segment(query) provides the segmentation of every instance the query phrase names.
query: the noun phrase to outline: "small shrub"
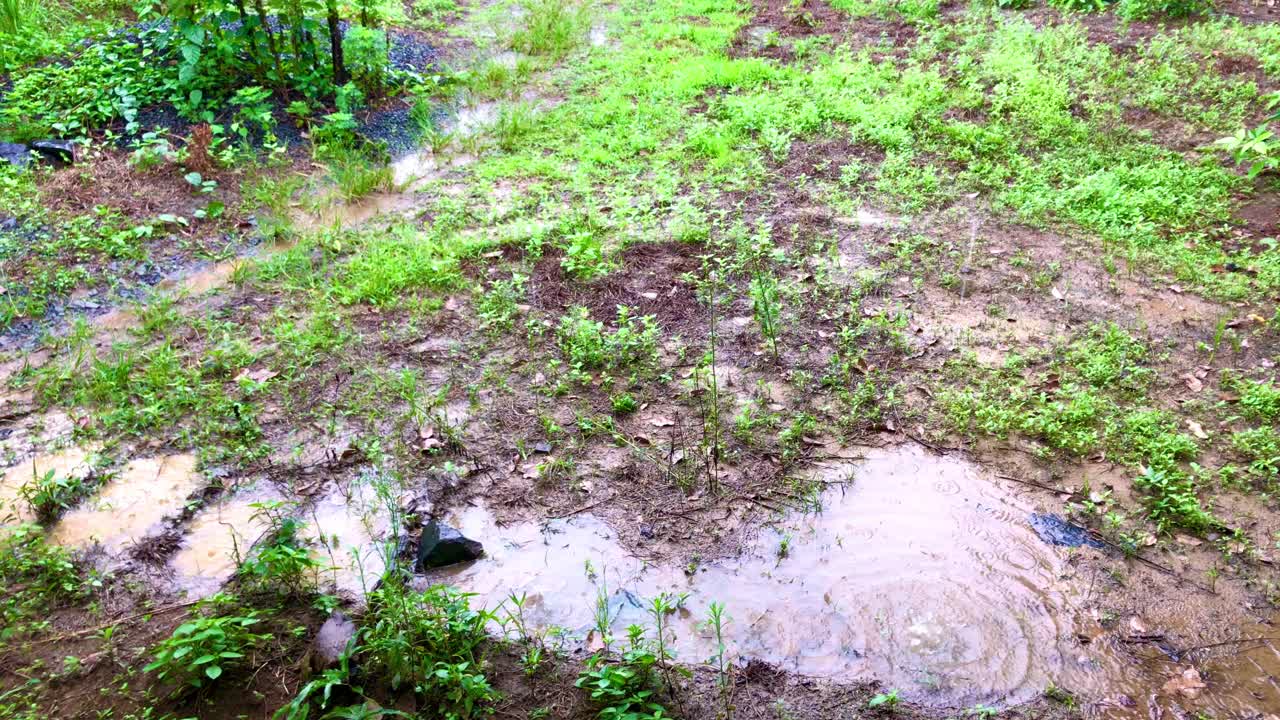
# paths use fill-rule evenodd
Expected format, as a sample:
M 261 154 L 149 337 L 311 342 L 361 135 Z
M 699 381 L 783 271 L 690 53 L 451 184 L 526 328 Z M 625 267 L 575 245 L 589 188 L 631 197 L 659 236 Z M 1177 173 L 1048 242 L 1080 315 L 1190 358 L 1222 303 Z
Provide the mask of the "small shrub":
M 1114 324 L 1092 327 L 1086 336 L 1070 344 L 1063 355 L 1067 363 L 1095 388 L 1121 387 L 1127 389 L 1140 389 L 1149 383 L 1155 373 L 1142 365 L 1149 353 L 1145 345 Z
M 657 363 L 658 328 L 652 316 L 634 317 L 626 306 L 618 306 L 617 312 L 616 329 L 611 332 L 604 329 L 603 323 L 592 320 L 586 307 L 576 306 L 562 317 L 556 334 L 561 350 L 574 367 L 585 370 L 605 368 L 614 369 L 632 366 L 651 366 Z
M 88 494 L 89 486 L 83 478 L 72 476 L 59 476 L 53 468 L 41 475 L 37 475 L 21 486 L 19 493 L 40 522 L 45 523 L 55 520 L 64 512 Z
M 495 617 L 487 611 L 471 609 L 469 602 L 471 596 L 449 586 L 436 585 L 419 594 L 406 588 L 401 577 L 393 574 L 379 589 L 370 594 L 369 611 L 364 620 L 362 656 L 371 672 L 381 673 L 394 688 L 411 687 L 448 720 L 463 720 L 488 714 L 497 695 L 484 674 L 484 648 L 487 641 L 486 624 Z
M 1200 533 L 1219 526 L 1219 522 L 1202 506 L 1196 494 L 1192 480 L 1184 474 L 1147 467 L 1134 481 L 1136 487 L 1147 496 L 1148 514 L 1161 533 L 1175 527 L 1181 527 L 1190 531 Z
M 250 629 L 261 621 L 260 611 L 250 610 L 241 615 L 210 615 L 197 617 L 177 627 L 170 637 L 160 642 L 153 650 L 154 660 L 143 669 L 160 678 L 178 683 L 178 693 L 187 688 L 197 688 L 216 681 L 228 672 L 245 666 L 247 654 L 271 636 L 264 634 L 255 634 Z M 230 597 L 216 595 L 203 603 L 199 611 L 207 609 L 219 610 L 230 603 Z
M 1214 9 L 1214 0 L 1118 0 L 1116 4 L 1116 14 L 1127 20 L 1138 20 L 1161 16 L 1172 18 L 1181 18 L 1206 14 Z
M 664 707 L 653 699 L 656 682 L 655 667 L 658 657 L 643 639 L 643 628 L 633 625 L 628 629 L 630 641 L 619 662 L 611 663 L 602 652 L 588 659 L 585 669 L 574 682 L 576 687 L 589 691 L 593 702 L 600 707 L 598 718 L 610 720 L 658 720 L 669 717 Z
M 477 299 L 476 308 L 483 327 L 490 332 L 506 332 L 513 328 L 515 319 L 519 314 L 519 304 L 524 300 L 526 276 L 513 272 L 511 279 L 494 281 Z
M 1280 434 L 1270 427 L 1261 427 L 1234 433 L 1231 439 L 1232 445 L 1245 456 L 1249 463 L 1249 471 L 1254 474 L 1273 479 L 1280 475 Z
M 343 50 L 348 70 L 354 83 L 360 88 L 366 97 L 374 98 L 379 96 L 385 91 L 389 62 L 388 47 L 385 33 L 379 29 L 360 26 L 352 26 L 347 30 L 343 43 Z
M 291 597 L 307 595 L 315 590 L 316 574 L 319 564 L 300 535 L 304 525 L 301 521 L 287 515 L 287 504 L 277 501 L 251 505 L 256 509 L 255 518 L 265 519 L 268 526 L 265 538 L 239 567 L 238 574 L 253 587 Z
M 14 527 L 0 527 L 0 644 L 29 633 L 41 630 L 48 625 L 47 610 L 56 605 L 81 599 L 95 586 L 95 581 L 83 579 L 67 550 L 47 542 L 42 528 L 36 525 L 21 525 Z
M 524 14 L 525 27 L 514 34 L 510 43 L 513 49 L 532 55 L 542 55 L 558 58 L 564 56 L 577 45 L 586 29 L 587 18 L 584 7 L 570 0 L 526 0 L 521 4 Z
M 1259 419 L 1273 421 L 1280 420 L 1280 389 L 1270 380 L 1264 381 L 1242 381 L 1236 386 L 1240 396 L 1239 402 L 1249 416 Z
M 868 702 L 868 708 L 886 711 L 893 711 L 900 702 L 899 691 L 895 689 L 885 693 L 879 693 L 872 697 Z

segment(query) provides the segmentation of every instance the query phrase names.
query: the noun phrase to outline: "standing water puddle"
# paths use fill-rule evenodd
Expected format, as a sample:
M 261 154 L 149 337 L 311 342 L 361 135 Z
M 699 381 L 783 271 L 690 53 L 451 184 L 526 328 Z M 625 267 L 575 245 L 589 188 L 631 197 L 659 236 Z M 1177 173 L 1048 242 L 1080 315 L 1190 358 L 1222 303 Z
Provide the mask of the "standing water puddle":
M 729 651 L 740 658 L 756 657 L 801 674 L 839 678 L 875 678 L 915 700 L 946 705 L 1022 701 L 1039 694 L 1066 663 L 1073 627 L 1058 620 L 1069 609 L 1058 578 L 1059 561 L 1055 552 L 1041 543 L 1026 522 L 1027 511 L 964 462 L 904 447 L 866 461 L 820 468 L 819 480 L 850 483 L 824 493 L 821 513 L 790 518 L 766 531 L 739 557 L 706 565 L 687 575 L 684 567 L 648 565 L 628 555 L 604 523 L 586 516 L 541 527 L 527 524 L 498 528 L 485 510 L 470 509 L 453 518 L 463 533 L 486 542 L 487 558 L 444 575 L 491 607 L 511 592 L 528 594 L 527 616 L 534 624 L 587 632 L 598 588 L 608 588 L 617 636 L 631 623 L 648 623 L 644 601 L 662 592 L 689 595 L 672 620 L 677 655 L 686 662 L 701 662 L 713 653 L 713 639 L 701 625 L 711 601 L 724 602 L 732 619 L 725 632 Z
M 740 556 L 690 568 L 646 563 L 631 556 L 604 522 L 587 515 L 548 523 L 499 526 L 484 508 L 463 509 L 449 520 L 465 534 L 485 543 L 486 556 L 473 564 L 434 572 L 429 580 L 450 582 L 477 595 L 476 602 L 495 608 L 512 593 L 526 595 L 525 617 L 534 627 L 558 627 L 590 640 L 598 593 L 607 593 L 614 637 L 624 637 L 628 624 L 652 626 L 647 601 L 663 592 L 687 596 L 670 621 L 678 660 L 696 664 L 712 656 L 716 643 L 704 625 L 710 602 L 723 602 L 732 621 L 725 628 L 726 649 L 738 664 L 755 657 L 796 673 L 839 680 L 874 679 L 917 702 L 950 707 L 1015 704 L 1035 697 L 1055 685 L 1091 702 L 1089 714 L 1106 718 L 1181 717 L 1198 708 L 1212 711 L 1215 717 L 1256 717 L 1280 707 L 1280 654 L 1270 642 L 1234 646 L 1216 656 L 1178 663 L 1155 647 L 1136 647 L 1112 631 L 1083 646 L 1076 636 L 1098 626 L 1075 607 L 1087 590 L 1064 578 L 1075 573 L 1064 566 L 1068 551 L 1040 541 L 1032 527 L 1032 508 L 970 463 L 904 446 L 862 460 L 819 466 L 816 478 L 831 484 L 816 514 L 794 515 L 762 531 Z M 1175 636 L 1196 636 L 1207 622 L 1203 596 L 1158 605 L 1163 629 Z M 1235 637 L 1271 637 L 1275 631 L 1263 625 L 1221 629 Z
M 248 555 L 253 545 L 267 529 L 268 521 L 261 515 L 259 504 L 280 500 L 279 495 L 273 491 L 261 492 L 252 489 L 224 498 L 198 512 L 186 530 L 181 546 L 169 562 L 177 588 L 196 598 L 206 597 L 217 592 L 234 574 L 240 559 Z
M 156 530 L 162 521 L 181 512 L 189 496 L 203 486 L 203 478 L 196 470 L 196 458 L 190 454 L 132 460 L 91 498 L 65 514 L 52 531 L 52 537 L 58 543 L 66 546 L 82 548 L 99 545 L 112 555 L 118 554 Z
M 84 479 L 93 473 L 92 451 L 78 447 L 71 447 L 61 451 L 36 456 L 3 471 L 3 476 L 0 480 L 0 523 L 9 522 L 26 523 L 35 521 L 34 514 L 23 497 L 22 488 L 27 484 L 51 471 L 55 477 L 66 478 L 73 477 Z

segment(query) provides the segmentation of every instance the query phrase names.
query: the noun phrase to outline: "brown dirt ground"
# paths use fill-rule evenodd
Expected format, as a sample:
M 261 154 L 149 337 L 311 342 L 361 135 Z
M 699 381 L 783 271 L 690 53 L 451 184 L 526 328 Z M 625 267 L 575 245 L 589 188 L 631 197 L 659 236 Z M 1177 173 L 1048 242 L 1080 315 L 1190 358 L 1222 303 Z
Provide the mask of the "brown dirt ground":
M 404 311 L 352 310 L 350 318 L 363 340 L 350 354 L 322 359 L 264 409 L 264 433 L 277 454 L 248 471 L 265 472 L 284 487 L 315 487 L 355 473 L 366 461 L 340 434 L 309 432 L 300 461 L 287 452 L 303 426 L 321 426 L 358 383 L 361 367 L 416 369 L 453 404 L 467 402 L 466 388 L 481 381 L 487 368 L 501 372 L 508 389 L 486 390 L 467 423 L 461 447 L 424 455 L 419 430 L 388 414 L 347 430 L 385 438 L 401 469 L 442 506 L 483 498 L 503 520 L 561 517 L 588 510 L 604 518 L 638 557 L 714 557 L 732 552 L 754 524 L 795 500 L 780 482 L 787 469 L 776 446 L 753 447 L 729 438 L 721 480 L 727 491 L 720 499 L 705 493 L 706 460 L 698 457 L 701 395 L 683 384 L 690 365 L 666 357 L 675 378 L 638 389 L 643 407 L 617 423 L 624 447 L 606 438 L 547 438 L 537 417 L 545 413 L 563 427 L 573 426 L 576 412 L 607 414 L 610 389 L 594 385 L 552 397 L 542 372 L 546 359 L 516 339 L 479 334 L 467 297 L 457 297 L 426 318 Z M 963 207 L 922 220 L 942 246 L 966 253 L 960 288 L 922 287 L 892 277 L 864 301 L 866 309 L 899 308 L 909 314 L 913 337 L 910 355 L 879 349 L 868 362 L 910 387 L 909 404 L 890 427 L 865 428 L 842 441 L 878 446 L 916 438 L 941 452 L 958 452 L 962 439 L 924 428 L 929 379 L 962 343 L 992 363 L 1008 348 L 1041 347 L 1101 320 L 1124 323 L 1170 349 L 1159 365 L 1159 399 L 1174 412 L 1192 395 L 1181 375 L 1190 367 L 1206 367 L 1203 394 L 1221 393 L 1212 380 L 1222 368 L 1252 366 L 1280 350 L 1275 333 L 1249 332 L 1250 346 L 1206 360 L 1193 345 L 1211 338 L 1221 317 L 1239 319 L 1264 309 L 1213 303 L 1140 275 L 1115 278 L 1100 269 L 1088 244 L 1058 232 L 1005 223 L 976 208 Z M 1161 614 L 1161 599 L 1200 594 L 1206 627 L 1228 627 L 1262 614 L 1262 604 L 1246 578 L 1274 576 L 1269 564 L 1228 560 L 1231 571 L 1210 594 L 1195 588 L 1222 556 L 1209 542 L 1194 547 L 1165 542 L 1142 551 L 1143 557 L 1174 573 L 1134 559 L 1083 553 L 1075 571 L 1098 580 L 1095 608 L 1170 625 L 1180 646 L 1189 648 L 1209 634 Z M 623 249 L 617 272 L 586 284 L 567 278 L 554 252 L 535 260 L 508 251 L 502 260 L 526 267 L 530 276 L 529 313 L 553 318 L 572 305 L 585 305 L 599 322 L 612 323 L 619 303 L 655 316 L 664 333 L 694 336 L 707 324 L 706 311 L 683 276 L 700 266 L 681 245 L 652 242 Z M 850 270 L 875 268 L 914 227 L 857 227 L 820 208 L 808 185 L 838 178 L 838 158 L 875 156 L 836 139 L 797 142 L 769 188 L 729 198 L 729 209 L 774 222 L 780 246 L 801 250 L 830 237 Z M 126 624 L 113 647 L 104 651 L 90 633 L 0 654 L 4 690 L 21 683 L 23 668 L 38 660 L 57 668 L 66 654 L 86 657 L 87 669 L 52 688 L 50 717 L 80 718 L 110 708 L 121 714 L 138 708 L 137 698 L 98 694 L 119 674 L 140 666 L 140 651 L 181 623 L 182 607 Z M 734 675 L 733 702 L 740 718 L 775 718 L 779 702 L 795 718 L 828 718 L 864 707 L 873 685 L 822 683 L 752 662 Z M 1085 486 L 1112 488 L 1131 508 L 1138 503 L 1126 474 L 1100 457 L 1079 461 L 1040 457 L 1016 442 L 983 441 L 970 448 L 973 458 L 1003 475 L 1042 485 L 1045 506 L 1059 510 Z M 182 206 L 189 193 L 177 169 L 136 176 L 115 157 L 90 179 L 69 171 L 51 181 L 66 192 L 59 209 L 73 212 L 107 201 L 141 217 Z M 252 680 L 196 702 L 159 707 L 206 717 L 267 717 L 297 691 L 305 643 L 282 632 L 268 653 L 254 658 Z M 582 658 L 571 658 L 532 678 L 524 677 L 514 656 L 499 648 L 492 657 L 495 681 L 507 696 L 497 714 L 523 718 L 531 707 L 551 707 L 551 717 L 584 718 L 593 712 L 571 684 Z M 725 310 L 725 390 L 734 404 L 756 393 L 789 411 L 812 409 L 803 393 L 754 389 L 754 380 L 779 376 L 751 327 L 731 322 L 751 312 L 740 300 Z M 806 0 L 800 16 L 780 0 L 768 0 L 755 20 L 789 38 L 840 33 L 905 41 L 915 33 L 908 25 L 870 20 L 849 23 L 819 0 Z M 781 364 L 791 370 L 821 371 L 836 322 L 817 306 L 796 311 Z M 74 634 L 149 610 L 147 596 L 111 585 L 96 615 L 72 609 L 54 613 L 53 638 Z M 260 340 L 263 321 L 281 300 L 250 284 L 208 301 L 201 309 L 222 312 Z M 1240 494 L 1224 493 L 1213 500 L 1260 547 L 1268 547 L 1280 526 L 1280 513 Z M 552 441 L 552 455 L 577 460 L 575 478 L 531 476 L 515 441 Z M 686 687 L 687 717 L 718 717 L 715 678 L 700 668 Z M 1255 238 L 1275 232 L 1276 196 L 1272 192 L 1240 210 L 1241 226 Z M 1029 256 L 1031 270 L 1056 262 L 1062 271 L 1052 284 L 1063 300 L 1036 286 L 1031 271 L 1007 262 L 1017 252 Z M 1091 37 L 1122 46 L 1109 15 L 1088 15 Z M 1042 702 L 1011 710 L 1005 717 L 1052 718 L 1064 711 Z M 1271 8 L 1233 2 L 1228 13 L 1271 20 Z M 466 470 L 465 484 L 431 471 L 447 458 Z M 316 615 L 297 610 L 285 618 L 314 632 Z M 173 548 L 161 546 L 138 553 L 139 563 L 155 562 Z M 935 717 L 937 712 L 906 708 L 894 717 Z M 122 199 L 111 191 L 122 183 L 143 189 Z M 195 350 L 203 340 L 194 334 L 173 341 Z M 1253 67 L 1228 59 L 1225 71 L 1255 72 Z M 822 452 L 816 439 L 797 462 Z M 745 35 L 734 46 L 746 53 Z

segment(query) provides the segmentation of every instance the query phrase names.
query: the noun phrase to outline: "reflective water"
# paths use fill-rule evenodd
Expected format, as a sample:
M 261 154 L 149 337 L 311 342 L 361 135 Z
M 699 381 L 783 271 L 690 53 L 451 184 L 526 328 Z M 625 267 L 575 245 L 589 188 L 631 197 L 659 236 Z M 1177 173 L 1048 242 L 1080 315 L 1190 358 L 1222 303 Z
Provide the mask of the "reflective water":
M 336 488 L 315 503 L 304 515 L 307 525 L 306 534 L 315 541 L 317 560 L 324 566 L 319 579 L 326 589 L 333 588 L 341 595 L 358 598 L 382 576 L 386 566 L 384 560 L 388 541 L 394 549 L 396 541 L 392 536 L 389 513 L 384 512 L 371 486 L 365 483 L 357 483 L 347 489 Z
M 742 556 L 694 568 L 646 564 L 628 554 L 604 524 L 587 516 L 541 527 L 531 524 L 497 528 L 486 511 L 474 507 L 453 518 L 464 533 L 486 541 L 487 559 L 442 575 L 494 605 L 512 591 L 529 593 L 528 616 L 537 624 L 587 632 L 597 592 L 607 589 L 618 633 L 628 624 L 646 622 L 645 600 L 663 592 L 689 595 L 672 623 L 680 658 L 700 663 L 714 648 L 703 622 L 711 601 L 724 602 L 733 620 L 725 633 L 733 656 L 762 658 L 793 672 L 826 677 L 875 677 L 912 699 L 941 704 L 1016 701 L 1036 696 L 1065 665 L 1072 627 L 1060 620 L 1069 606 L 1058 577 L 1059 557 L 1040 542 L 1025 521 L 1026 510 L 963 461 L 932 456 L 915 449 L 901 449 L 863 462 L 834 464 L 820 470 L 819 480 L 852 482 L 844 489 L 832 488 L 823 496 L 821 513 L 794 517 L 765 530 Z

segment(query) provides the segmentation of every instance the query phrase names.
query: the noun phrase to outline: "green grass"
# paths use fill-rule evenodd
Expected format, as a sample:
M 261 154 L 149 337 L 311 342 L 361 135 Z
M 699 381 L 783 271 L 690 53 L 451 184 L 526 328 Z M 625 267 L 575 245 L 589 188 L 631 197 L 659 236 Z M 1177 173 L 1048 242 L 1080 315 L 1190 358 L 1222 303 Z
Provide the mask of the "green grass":
M 515 49 L 531 55 L 541 55 L 559 58 L 571 51 L 584 37 L 588 24 L 587 6 L 575 0 L 524 0 L 520 5 L 522 17 L 518 21 L 524 25 L 514 33 L 511 39 L 511 46 Z
M 948 375 L 938 388 L 938 406 L 953 430 L 972 436 L 989 435 L 1004 438 L 1016 433 L 1038 441 L 1046 454 L 1056 453 L 1065 457 L 1084 458 L 1100 451 L 1113 460 L 1135 469 L 1135 486 L 1147 496 L 1149 517 L 1162 532 L 1176 526 L 1200 533 L 1219 525 L 1198 499 L 1191 463 L 1199 458 L 1202 449 L 1193 436 L 1181 431 L 1176 415 L 1152 405 L 1156 399 L 1148 393 L 1154 377 L 1150 348 L 1116 325 L 1096 326 L 1070 342 L 1028 360 L 1020 359 L 1003 368 L 988 368 L 964 359 L 948 362 Z
M 98 579 L 86 573 L 74 563 L 69 551 L 47 542 L 42 529 L 34 524 L 0 528 L 0 611 L 0 646 L 5 646 L 22 638 L 48 629 L 51 622 L 49 610 L 84 600 L 99 583 Z
M 880 59 L 836 47 L 790 66 L 722 55 L 740 20 L 728 3 L 695 2 L 642 9 L 633 18 L 635 32 L 608 58 L 590 59 L 572 87 L 593 90 L 549 112 L 542 125 L 482 164 L 479 174 L 564 182 L 581 195 L 574 205 L 608 204 L 640 233 L 667 220 L 653 208 L 662 202 L 674 208 L 682 186 L 710 194 L 761 182 L 760 158 L 785 154 L 791 140 L 838 135 L 885 154 L 883 161 L 864 167 L 853 185 L 831 196 L 889 202 L 911 213 L 944 207 L 966 192 L 976 192 L 1024 222 L 1086 231 L 1111 253 L 1216 294 L 1239 297 L 1267 291 L 1276 276 L 1262 271 L 1257 278 L 1206 270 L 1227 262 L 1268 268 L 1277 264 L 1272 252 L 1226 251 L 1215 241 L 1215 229 L 1228 220 L 1244 184 L 1213 154 L 1195 158 L 1161 145 L 1163 140 L 1123 122 L 1127 106 L 1190 123 L 1185 138 L 1199 128 L 1217 133 L 1237 127 L 1259 95 L 1251 79 L 1205 72 L 1216 46 L 1254 49 L 1274 42 L 1265 31 L 1247 31 L 1223 22 L 1213 31 L 1175 30 L 1140 44 L 1132 59 L 1087 41 L 1083 26 L 1069 22 L 1038 29 L 1019 17 L 973 12 L 959 22 L 928 25 L 906 60 Z M 706 24 L 692 25 L 673 19 L 680 11 L 707 17 Z M 689 109 L 705 102 L 705 111 L 694 115 Z

